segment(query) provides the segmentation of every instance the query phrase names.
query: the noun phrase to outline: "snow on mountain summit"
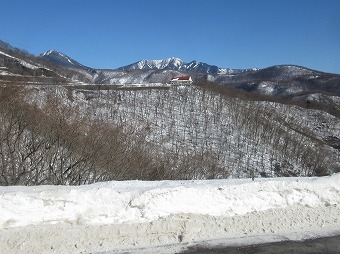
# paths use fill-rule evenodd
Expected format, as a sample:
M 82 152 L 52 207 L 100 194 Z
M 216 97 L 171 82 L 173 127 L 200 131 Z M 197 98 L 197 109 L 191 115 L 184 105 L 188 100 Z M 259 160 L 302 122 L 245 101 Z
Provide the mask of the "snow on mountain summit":
M 48 56 L 55 53 L 57 51 L 53 50 L 49 50 L 41 54 L 41 56 Z
M 44 53 L 40 54 L 40 57 L 44 58 L 50 61 L 63 66 L 66 67 L 78 67 L 83 68 L 84 66 L 75 60 L 66 55 L 55 50 L 49 50 Z
M 123 69 L 127 70 L 142 69 L 146 70 L 151 69 L 179 69 L 184 63 L 181 59 L 173 57 L 170 58 L 162 60 L 141 60 L 137 62 L 127 66 L 120 68 Z
M 135 69 L 144 70 L 160 70 L 167 69 L 181 71 L 191 71 L 203 73 L 216 74 L 228 74 L 237 72 L 241 72 L 238 70 L 230 69 L 226 69 L 220 68 L 214 65 L 211 65 L 201 62 L 195 60 L 188 63 L 185 62 L 179 58 L 173 57 L 162 60 L 142 60 L 132 64 L 119 68 L 121 70 L 137 70 Z

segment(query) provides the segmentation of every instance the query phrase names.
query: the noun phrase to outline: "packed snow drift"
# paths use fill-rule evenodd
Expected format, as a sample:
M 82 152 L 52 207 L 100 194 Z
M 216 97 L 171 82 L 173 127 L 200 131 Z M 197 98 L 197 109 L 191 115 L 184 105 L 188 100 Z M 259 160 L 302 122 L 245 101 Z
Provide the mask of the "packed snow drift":
M 340 233 L 340 173 L 328 177 L 298 178 L 247 179 L 190 181 L 162 181 L 148 182 L 138 181 L 106 182 L 83 186 L 64 186 L 0 187 L 0 253 L 89 253 L 109 251 L 112 253 L 129 250 L 156 250 L 173 251 L 175 247 L 184 247 L 201 242 L 221 239 L 232 244 L 248 239 L 281 239 L 298 239 L 315 236 Z

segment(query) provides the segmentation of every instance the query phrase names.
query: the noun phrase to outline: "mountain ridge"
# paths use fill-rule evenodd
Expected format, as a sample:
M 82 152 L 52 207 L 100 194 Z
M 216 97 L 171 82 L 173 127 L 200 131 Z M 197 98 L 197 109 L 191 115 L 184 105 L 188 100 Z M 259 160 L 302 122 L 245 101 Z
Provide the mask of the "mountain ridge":
M 181 59 L 176 57 L 169 57 L 171 58 L 164 59 L 150 60 L 146 59 L 140 60 L 131 64 L 113 69 L 112 70 L 124 71 L 139 70 L 167 70 L 186 71 L 197 72 L 207 74 L 230 74 L 244 72 L 252 69 L 243 69 L 245 70 L 237 69 L 221 68 L 215 65 L 211 65 L 206 63 L 194 60 L 190 62 L 185 62 Z M 88 67 L 81 64 L 72 58 L 62 53 L 55 50 L 49 50 L 45 52 L 40 54 L 39 56 L 52 62 L 56 64 L 61 65 L 68 68 L 77 68 L 96 69 L 94 68 Z
M 286 73 L 291 72 L 293 76 L 297 74 L 288 70 L 291 69 L 300 69 L 301 75 L 305 75 L 309 73 L 310 75 L 317 74 L 327 74 L 340 76 L 340 74 L 329 73 L 294 64 L 279 64 L 262 68 L 235 69 L 233 68 L 222 68 L 217 66 L 194 60 L 189 62 L 186 62 L 177 57 L 172 57 L 164 59 L 151 60 L 147 59 L 143 59 L 128 65 L 123 66 L 113 69 L 101 69 L 85 66 L 63 53 L 53 50 L 49 50 L 41 54 L 38 56 L 65 67 L 70 67 L 94 70 L 119 71 L 148 70 L 170 70 L 190 72 L 194 72 L 202 74 L 221 75 L 227 75 L 262 72 L 265 70 L 275 70 L 272 75 L 279 70 Z
M 85 66 L 67 55 L 55 50 L 50 50 L 37 56 L 27 55 L 23 52 L 20 58 L 21 51 L 3 42 L 4 47 L 3 51 L 8 53 L 14 50 L 13 54 L 18 60 L 2 55 L 1 75 L 4 80 L 28 80 L 35 75 L 39 75 L 39 80 L 46 80 L 46 76 L 51 77 L 49 82 L 53 82 L 53 78 L 58 78 L 58 82 L 64 82 L 61 80 L 67 80 L 72 83 L 77 82 L 126 86 L 137 84 L 143 84 L 158 83 L 167 84 L 174 76 L 191 76 L 195 83 L 206 82 L 212 82 L 216 84 L 237 88 L 252 93 L 254 92 L 270 96 L 308 101 L 313 101 L 313 98 L 321 98 L 323 101 L 325 96 L 329 99 L 334 100 L 328 95 L 335 96 L 340 96 L 340 75 L 319 71 L 296 65 L 291 64 L 287 65 L 276 65 L 261 69 L 243 69 L 245 70 L 221 68 L 201 62 L 195 60 L 187 63 L 179 58 L 174 57 L 158 60 L 142 60 L 129 65 L 114 69 L 97 69 Z M 318 96 L 312 94 L 321 94 L 322 98 Z M 33 64 L 37 67 L 30 68 Z
M 243 72 L 249 70 L 247 69 L 242 70 L 238 69 L 221 68 L 215 65 L 212 65 L 194 60 L 190 62 L 185 62 L 181 59 L 176 57 L 171 57 L 171 58 L 156 60 L 148 60 L 144 59 L 128 65 L 118 68 L 118 70 L 130 70 L 141 69 L 148 70 L 152 69 L 161 70 L 169 69 L 170 70 L 187 71 L 203 73 L 208 74 L 230 74 Z

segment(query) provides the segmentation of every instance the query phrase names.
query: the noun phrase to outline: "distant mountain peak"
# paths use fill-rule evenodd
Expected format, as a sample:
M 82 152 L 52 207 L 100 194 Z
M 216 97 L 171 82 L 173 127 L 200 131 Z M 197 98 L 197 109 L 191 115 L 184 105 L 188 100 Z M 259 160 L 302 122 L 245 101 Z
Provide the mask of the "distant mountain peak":
M 238 72 L 241 70 L 226 69 L 194 60 L 188 63 L 184 62 L 182 59 L 175 57 L 171 57 L 166 59 L 160 60 L 142 60 L 132 64 L 119 68 L 119 70 L 133 70 L 137 69 L 144 70 L 162 70 L 167 69 L 181 71 L 186 71 L 203 73 L 214 74 L 228 74 Z
M 47 56 L 55 54 L 59 54 L 57 53 L 62 54 L 60 53 L 55 50 L 49 50 L 45 52 L 40 55 L 41 56 Z
M 54 63 L 61 65 L 65 67 L 73 67 L 82 68 L 86 67 L 84 66 L 75 60 L 64 54 L 55 50 L 49 50 L 45 52 L 41 54 L 40 53 L 40 57 L 44 58 Z
M 130 65 L 120 68 L 121 69 L 129 70 L 138 69 L 142 69 L 146 70 L 151 69 L 157 70 L 164 69 L 176 69 L 180 68 L 181 65 L 183 65 L 183 61 L 178 58 L 172 57 L 167 59 L 159 60 L 148 60 L 144 59 Z

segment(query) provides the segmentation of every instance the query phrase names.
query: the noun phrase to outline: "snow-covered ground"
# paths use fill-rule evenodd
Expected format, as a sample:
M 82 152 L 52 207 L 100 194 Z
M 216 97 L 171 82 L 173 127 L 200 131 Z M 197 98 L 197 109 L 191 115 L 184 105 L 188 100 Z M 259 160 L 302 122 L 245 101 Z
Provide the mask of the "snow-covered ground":
M 148 182 L 138 181 L 106 182 L 77 187 L 65 186 L 0 187 L 0 253 L 99 253 L 107 251 L 111 253 L 128 251 L 153 253 L 173 253 L 178 250 L 200 242 L 221 242 L 232 244 L 290 239 L 300 239 L 323 235 L 340 234 L 340 172 L 329 177 L 297 178 L 248 179 L 188 181 L 160 181 Z

